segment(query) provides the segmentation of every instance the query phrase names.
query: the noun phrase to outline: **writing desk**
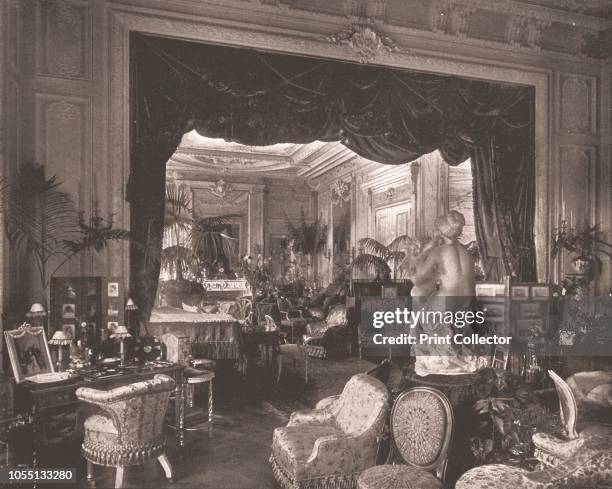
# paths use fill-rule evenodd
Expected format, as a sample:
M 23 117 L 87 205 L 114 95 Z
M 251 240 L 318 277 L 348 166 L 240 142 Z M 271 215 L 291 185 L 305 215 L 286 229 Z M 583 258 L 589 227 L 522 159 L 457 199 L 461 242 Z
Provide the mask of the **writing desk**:
M 41 428 L 45 420 L 45 416 L 51 409 L 64 408 L 68 409 L 72 407 L 76 410 L 80 401 L 76 398 L 76 390 L 80 387 L 87 387 L 104 390 L 108 390 L 120 386 L 149 379 L 158 374 L 163 374 L 173 378 L 176 383 L 174 399 L 175 405 L 175 426 L 178 446 L 183 448 L 185 434 L 184 421 L 183 382 L 184 366 L 175 364 L 160 366 L 147 366 L 135 367 L 131 370 L 125 371 L 117 375 L 89 380 L 83 377 L 77 377 L 60 383 L 48 384 L 39 384 L 28 382 L 17 384 L 15 393 L 16 411 L 21 414 L 30 415 L 33 441 L 32 456 L 32 466 L 37 468 L 38 460 L 38 449 L 43 442 L 41 435 Z

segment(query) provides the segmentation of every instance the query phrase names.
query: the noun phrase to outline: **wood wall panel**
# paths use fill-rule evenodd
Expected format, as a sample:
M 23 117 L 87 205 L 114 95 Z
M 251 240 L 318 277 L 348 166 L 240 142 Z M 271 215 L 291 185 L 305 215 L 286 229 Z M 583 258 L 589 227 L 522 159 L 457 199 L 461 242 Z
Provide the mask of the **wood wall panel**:
M 566 132 L 578 134 L 595 134 L 598 132 L 597 125 L 597 92 L 596 87 L 597 79 L 594 77 L 563 73 L 560 76 L 560 129 Z
M 37 74 L 41 76 L 47 76 L 70 79 L 85 80 L 90 79 L 91 71 L 91 52 L 92 48 L 91 29 L 92 21 L 88 2 L 74 0 L 70 1 L 64 0 L 62 1 L 41 1 L 37 2 L 36 21 L 36 50 Z
M 91 104 L 89 98 L 72 97 L 50 94 L 36 93 L 35 98 L 35 123 L 36 145 L 36 158 L 39 163 L 45 164 L 48 175 L 57 174 L 63 182 L 62 189 L 69 192 L 78 199 L 83 178 L 91 168 Z

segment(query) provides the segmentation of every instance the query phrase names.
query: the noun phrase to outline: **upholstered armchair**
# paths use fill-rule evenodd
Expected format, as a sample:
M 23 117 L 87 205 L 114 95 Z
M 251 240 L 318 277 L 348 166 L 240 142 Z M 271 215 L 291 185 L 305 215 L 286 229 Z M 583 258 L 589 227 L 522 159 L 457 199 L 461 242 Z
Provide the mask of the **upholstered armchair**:
M 326 358 L 336 356 L 346 355 L 350 341 L 346 305 L 337 305 L 332 308 L 324 321 L 317 321 L 311 322 L 306 325 L 306 333 L 303 337 L 303 344 L 306 351 L 310 356 L 320 358 Z
M 93 481 L 93 464 L 116 467 L 115 487 L 119 488 L 123 486 L 124 467 L 143 464 L 150 459 L 156 457 L 164 470 L 167 479 L 172 480 L 172 469 L 165 452 L 166 442 L 162 429 L 170 394 L 176 386 L 173 379 L 164 375 L 157 375 L 152 379 L 119 387 L 107 391 L 88 388 L 79 388 L 76 392 L 78 399 L 99 407 L 99 412 L 88 417 L 84 424 L 84 440 L 82 446 L 82 453 L 87 462 L 87 479 Z
M 339 283 L 332 283 L 327 286 L 326 289 L 316 296 L 308 307 L 307 309 L 309 314 L 317 320 L 323 320 L 333 306 L 344 301 L 347 293 L 347 288 L 345 284 Z
M 305 327 L 308 321 L 303 310 L 294 306 L 293 305 L 290 300 L 284 297 L 280 297 L 277 299 L 277 303 L 281 316 L 280 329 L 286 333 L 290 343 L 296 343 L 305 331 Z
M 375 464 L 379 440 L 383 432 L 389 407 L 390 396 L 386 386 L 373 377 L 366 374 L 357 374 L 350 379 L 337 399 L 316 410 L 293 412 L 287 426 L 275 429 L 273 436 L 272 451 L 270 461 L 276 479 L 283 489 L 354 489 L 357 476 L 361 471 Z

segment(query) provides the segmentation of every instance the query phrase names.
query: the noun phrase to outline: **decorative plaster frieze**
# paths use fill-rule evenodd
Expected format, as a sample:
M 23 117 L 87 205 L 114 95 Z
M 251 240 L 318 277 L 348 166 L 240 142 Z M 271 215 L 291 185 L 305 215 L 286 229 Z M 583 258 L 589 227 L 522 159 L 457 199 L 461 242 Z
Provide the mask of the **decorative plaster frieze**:
M 546 28 L 550 27 L 551 23 L 550 21 L 522 16 L 515 15 L 508 18 L 506 29 L 506 39 L 508 43 L 516 47 L 525 46 L 537 50 L 541 49 L 541 42 L 543 33 Z
M 368 24 L 359 23 L 349 26 L 347 29 L 327 37 L 327 40 L 331 43 L 340 46 L 349 46 L 355 53 L 359 62 L 364 64 L 372 61 L 381 53 L 389 54 L 397 50 L 397 47 L 390 38 L 380 34 L 373 26 Z
M 431 27 L 434 32 L 442 32 L 449 35 L 454 35 L 462 38 L 467 36 L 469 21 L 470 16 L 476 11 L 476 8 L 466 5 L 457 3 L 452 0 L 438 0 L 431 3 Z
M 343 10 L 346 17 L 350 19 L 361 20 L 367 19 L 373 22 L 377 22 L 383 20 L 385 15 L 387 0 L 343 0 Z
M 330 187 L 330 197 L 333 204 L 337 205 L 341 205 L 345 202 L 348 202 L 351 198 L 351 180 L 338 179 L 333 182 Z

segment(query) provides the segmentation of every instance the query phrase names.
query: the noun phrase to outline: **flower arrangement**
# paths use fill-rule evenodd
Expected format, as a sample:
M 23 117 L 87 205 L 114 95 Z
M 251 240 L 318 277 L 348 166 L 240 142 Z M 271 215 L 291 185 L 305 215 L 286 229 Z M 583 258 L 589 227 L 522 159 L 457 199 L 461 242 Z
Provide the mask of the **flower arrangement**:
M 240 265 L 241 273 L 247 281 L 251 289 L 254 298 L 272 297 L 276 291 L 276 285 L 271 268 L 271 258 L 265 259 L 260 253 L 255 260 L 252 256 L 245 256 L 241 261 Z

